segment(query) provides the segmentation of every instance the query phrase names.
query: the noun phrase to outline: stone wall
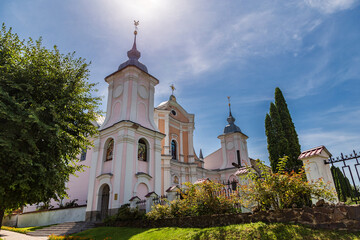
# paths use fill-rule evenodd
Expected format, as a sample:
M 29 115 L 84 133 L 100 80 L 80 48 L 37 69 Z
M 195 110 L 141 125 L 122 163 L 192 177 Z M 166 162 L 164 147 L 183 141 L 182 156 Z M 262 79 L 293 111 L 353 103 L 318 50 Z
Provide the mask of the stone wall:
M 333 206 L 311 207 L 287 209 L 273 211 L 275 210 L 264 211 L 253 213 L 227 214 L 223 215 L 200 216 L 194 217 L 175 218 L 169 219 L 163 219 L 152 221 L 147 220 L 139 221 L 135 221 L 117 222 L 109 225 L 114 226 L 144 227 L 142 228 L 157 227 L 197 227 L 201 228 L 208 227 L 255 222 L 261 221 L 267 223 L 289 223 L 302 224 L 313 228 L 330 229 L 356 231 L 360 231 L 360 205 L 351 206 L 339 205 Z
M 35 226 L 43 226 L 67 222 L 85 221 L 86 206 L 77 206 L 79 207 L 66 208 L 46 210 L 25 213 L 14 215 L 10 217 L 4 217 L 3 221 L 3 225 L 6 226 L 28 227 Z

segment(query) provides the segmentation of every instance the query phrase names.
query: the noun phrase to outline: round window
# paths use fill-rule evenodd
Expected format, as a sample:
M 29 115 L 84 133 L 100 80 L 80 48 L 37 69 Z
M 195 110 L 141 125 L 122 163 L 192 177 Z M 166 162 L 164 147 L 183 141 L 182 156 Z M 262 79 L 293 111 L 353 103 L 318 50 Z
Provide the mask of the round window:
M 176 115 L 177 114 L 175 110 L 172 109 L 171 112 L 175 117 Z

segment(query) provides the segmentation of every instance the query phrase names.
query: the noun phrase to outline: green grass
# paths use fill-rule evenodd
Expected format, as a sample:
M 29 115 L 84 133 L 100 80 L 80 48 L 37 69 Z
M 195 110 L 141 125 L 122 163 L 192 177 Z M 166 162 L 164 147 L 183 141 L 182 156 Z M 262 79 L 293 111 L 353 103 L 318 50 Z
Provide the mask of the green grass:
M 13 227 L 3 226 L 0 228 L 3 230 L 11 231 L 25 234 L 28 232 L 30 232 L 40 229 L 50 226 L 51 225 L 46 225 L 48 226 L 38 226 L 23 228 L 17 228 Z
M 341 240 L 360 239 L 360 232 L 352 233 L 341 231 L 315 230 L 300 225 L 280 224 L 282 223 L 268 224 L 260 222 L 256 223 L 233 225 L 221 227 L 203 228 L 178 228 L 174 227 L 146 229 L 118 227 L 101 227 L 92 229 L 79 233 L 75 234 L 70 237 L 61 237 L 48 238 L 54 240 L 77 239 L 83 239 L 102 240 L 107 239 L 116 240 L 129 239 L 133 240 L 154 239 L 192 239 L 196 240 L 209 239 L 243 239 L 247 240 L 258 239 L 289 239 L 293 240 L 302 239 L 320 239 L 318 240 L 327 239 Z

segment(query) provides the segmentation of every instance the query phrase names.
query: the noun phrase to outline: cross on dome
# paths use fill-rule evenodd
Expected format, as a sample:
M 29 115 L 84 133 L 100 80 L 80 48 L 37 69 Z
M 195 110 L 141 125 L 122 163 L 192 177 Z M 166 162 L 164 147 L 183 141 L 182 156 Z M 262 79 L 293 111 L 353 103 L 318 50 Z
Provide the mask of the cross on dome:
M 138 33 L 138 29 L 139 21 L 134 20 L 134 24 L 135 28 L 134 33 L 134 40 L 133 44 L 132 49 L 127 52 L 127 57 L 128 55 L 129 60 L 123 63 L 119 66 L 118 70 L 120 70 L 130 65 L 133 66 L 135 66 L 147 73 L 148 71 L 146 66 L 138 61 L 138 60 L 141 56 L 141 54 L 137 49 L 136 42 L 136 38 Z
M 172 96 L 174 92 L 174 90 L 176 90 L 175 86 L 174 85 L 173 83 L 171 86 L 170 84 L 170 87 L 172 91 Z
M 228 97 L 229 114 L 228 118 L 227 119 L 228 124 L 224 129 L 224 134 L 229 133 L 237 132 L 241 132 L 240 128 L 236 125 L 235 124 L 235 119 L 232 115 L 231 110 L 231 105 L 230 98 L 232 97 L 228 96 L 227 99 Z

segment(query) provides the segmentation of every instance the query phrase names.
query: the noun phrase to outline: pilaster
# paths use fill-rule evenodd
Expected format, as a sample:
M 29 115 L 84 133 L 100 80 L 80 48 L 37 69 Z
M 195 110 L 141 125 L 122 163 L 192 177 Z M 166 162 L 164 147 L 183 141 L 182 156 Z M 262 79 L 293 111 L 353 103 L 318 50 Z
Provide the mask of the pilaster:
M 94 211 L 97 209 L 92 209 L 93 205 L 94 197 L 96 194 L 94 194 L 94 191 L 96 178 L 97 162 L 98 164 L 99 155 L 100 139 L 98 138 L 94 140 L 94 144 L 91 162 L 90 174 L 89 179 L 87 202 L 87 207 L 86 212 Z

